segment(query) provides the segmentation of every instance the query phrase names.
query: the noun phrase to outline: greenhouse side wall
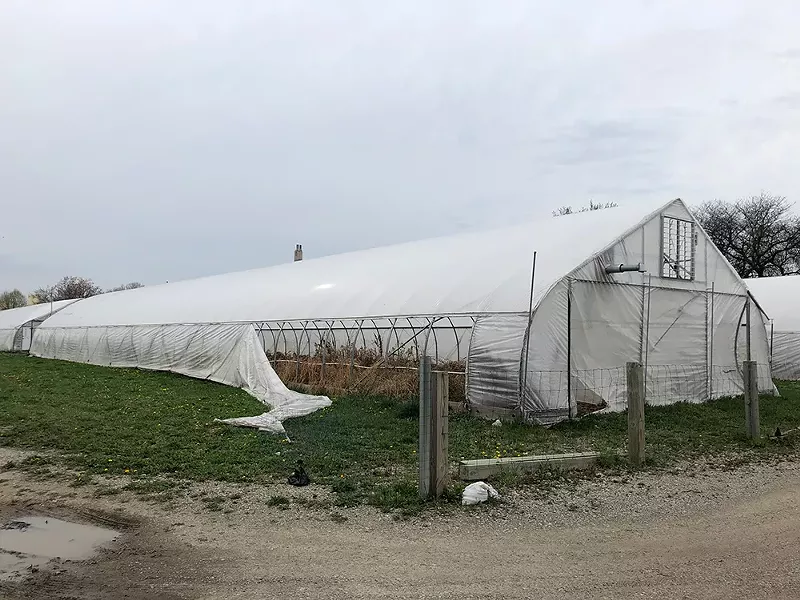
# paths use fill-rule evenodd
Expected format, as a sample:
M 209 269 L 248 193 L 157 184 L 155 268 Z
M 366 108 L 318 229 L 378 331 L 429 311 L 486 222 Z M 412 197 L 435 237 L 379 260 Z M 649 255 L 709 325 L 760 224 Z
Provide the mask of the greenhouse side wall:
M 800 332 L 784 331 L 774 331 L 772 338 L 772 365 L 773 375 L 778 379 L 795 381 L 800 379 Z
M 330 404 L 327 398 L 302 395 L 287 389 L 271 367 L 251 324 L 206 324 L 202 325 L 151 325 L 65 328 L 41 327 L 35 331 L 31 352 L 34 356 L 113 367 L 128 367 L 179 373 L 190 377 L 209 380 L 243 389 L 273 409 L 281 409 L 281 417 L 300 416 Z

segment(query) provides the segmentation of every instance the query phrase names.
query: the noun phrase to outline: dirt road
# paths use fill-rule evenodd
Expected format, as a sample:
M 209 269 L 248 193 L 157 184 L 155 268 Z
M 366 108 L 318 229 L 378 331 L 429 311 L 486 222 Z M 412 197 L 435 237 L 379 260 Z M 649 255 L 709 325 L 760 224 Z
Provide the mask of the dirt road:
M 87 562 L 55 562 L 22 580 L 0 582 L 0 598 L 35 598 L 45 600 L 76 598 L 248 599 L 255 598 L 791 598 L 800 597 L 800 574 L 796 565 L 800 550 L 800 464 L 785 463 L 708 472 L 702 469 L 610 481 L 606 478 L 559 488 L 548 495 L 517 495 L 502 506 L 398 522 L 366 509 L 336 512 L 292 505 L 286 510 L 267 506 L 266 498 L 275 490 L 240 488 L 226 511 L 209 511 L 191 491 L 171 505 L 146 503 L 126 494 L 98 495 L 91 487 L 72 488 L 53 479 L 35 480 L 16 470 L 0 473 L 0 523 L 27 515 L 47 515 L 116 528 L 122 535 Z

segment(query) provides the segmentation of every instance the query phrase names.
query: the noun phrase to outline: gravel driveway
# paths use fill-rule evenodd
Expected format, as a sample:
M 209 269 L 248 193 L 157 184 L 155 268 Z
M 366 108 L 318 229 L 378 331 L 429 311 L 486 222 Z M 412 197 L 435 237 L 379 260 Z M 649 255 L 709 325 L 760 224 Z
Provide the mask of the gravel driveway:
M 144 502 L 129 494 L 100 495 L 90 486 L 75 488 L 53 479 L 34 480 L 15 469 L 0 474 L 0 517 L 3 521 L 24 515 L 42 514 L 115 527 L 123 534 L 93 559 L 78 563 L 55 562 L 22 581 L 0 584 L 0 598 L 163 598 L 253 599 L 258 598 L 568 598 L 800 598 L 797 558 L 800 554 L 800 464 L 784 462 L 723 469 L 697 465 L 670 472 L 562 483 L 545 492 L 508 493 L 503 504 L 400 521 L 366 508 L 335 511 L 292 504 L 285 510 L 267 505 L 267 499 L 279 492 L 292 496 L 294 489 L 254 487 L 194 486 L 172 504 Z M 233 498 L 225 510 L 209 511 L 202 499 L 214 494 Z M 0 465 L 14 452 L 0 448 Z M 318 493 L 308 487 L 302 494 Z

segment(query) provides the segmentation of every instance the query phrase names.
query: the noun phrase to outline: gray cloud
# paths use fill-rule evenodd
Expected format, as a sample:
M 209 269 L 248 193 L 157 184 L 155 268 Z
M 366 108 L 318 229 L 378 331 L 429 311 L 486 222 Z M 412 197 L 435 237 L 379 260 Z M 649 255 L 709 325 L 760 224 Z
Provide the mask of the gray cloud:
M 69 273 L 89 276 L 105 287 L 136 279 L 150 283 L 287 262 L 297 241 L 313 256 L 547 216 L 554 207 L 589 200 L 633 202 L 680 196 L 690 202 L 770 190 L 791 196 L 798 183 L 793 164 L 800 142 L 793 133 L 800 120 L 792 99 L 799 95 L 795 2 L 775 0 L 768 11 L 755 2 L 643 2 L 630 0 L 574 5 L 509 1 L 500 10 L 490 2 L 363 2 L 193 2 L 191 12 L 182 1 L 115 3 L 87 0 L 49 5 L 10 0 L 0 5 L 0 132 L 0 254 L 17 262 L 0 262 L 0 287 L 31 289 Z

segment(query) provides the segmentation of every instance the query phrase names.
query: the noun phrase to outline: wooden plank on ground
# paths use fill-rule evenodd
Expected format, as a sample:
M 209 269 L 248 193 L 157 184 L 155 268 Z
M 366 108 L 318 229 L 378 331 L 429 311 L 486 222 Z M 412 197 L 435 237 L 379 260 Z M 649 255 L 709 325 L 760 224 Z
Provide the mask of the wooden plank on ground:
M 485 479 L 503 472 L 511 471 L 520 472 L 533 472 L 541 470 L 570 470 L 590 468 L 596 464 L 599 458 L 600 454 L 596 452 L 585 452 L 548 455 L 537 455 L 491 459 L 466 460 L 460 461 L 459 476 L 464 481 L 475 481 Z

